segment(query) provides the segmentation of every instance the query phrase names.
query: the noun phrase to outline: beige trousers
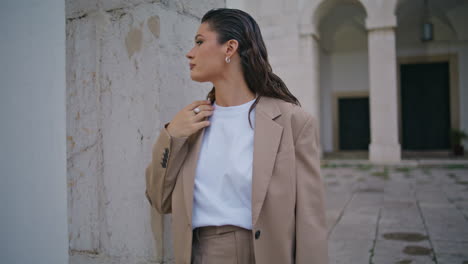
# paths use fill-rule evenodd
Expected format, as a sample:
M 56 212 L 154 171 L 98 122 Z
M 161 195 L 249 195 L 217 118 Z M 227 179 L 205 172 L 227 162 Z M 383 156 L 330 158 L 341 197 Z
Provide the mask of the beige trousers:
M 255 264 L 252 235 L 251 230 L 245 229 L 241 227 L 230 225 L 225 225 L 223 226 L 208 226 L 197 228 L 193 230 L 193 238 L 191 264 Z

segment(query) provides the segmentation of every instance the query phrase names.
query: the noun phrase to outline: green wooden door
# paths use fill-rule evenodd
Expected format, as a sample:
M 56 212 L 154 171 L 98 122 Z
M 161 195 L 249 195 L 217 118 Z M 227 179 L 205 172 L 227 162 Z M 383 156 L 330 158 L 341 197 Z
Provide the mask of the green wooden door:
M 401 103 L 402 125 L 402 149 L 407 150 L 445 150 L 450 148 L 450 122 L 449 87 L 449 66 L 448 62 L 438 63 L 412 64 L 401 65 L 400 71 L 401 81 Z
M 369 110 L 369 101 L 368 97 L 360 97 L 358 98 L 341 98 L 338 100 L 339 124 L 339 150 L 368 150 L 370 139 Z

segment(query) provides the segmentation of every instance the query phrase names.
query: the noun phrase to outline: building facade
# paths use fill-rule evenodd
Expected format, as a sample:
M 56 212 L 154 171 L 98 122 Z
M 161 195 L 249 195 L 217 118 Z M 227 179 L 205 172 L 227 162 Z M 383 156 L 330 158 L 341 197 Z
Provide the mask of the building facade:
M 227 1 L 228 5 L 247 10 L 259 21 L 268 49 L 273 68 L 285 81 L 292 92 L 297 95 L 304 107 L 320 119 L 323 152 L 339 152 L 368 151 L 370 161 L 377 163 L 395 163 L 402 159 L 403 153 L 435 151 L 450 152 L 450 136 L 453 129 L 468 130 L 468 35 L 467 24 L 468 2 L 455 0 L 419 0 L 415 1 L 395 0 L 378 1 L 374 0 L 306 0 L 287 1 L 278 0 L 274 1 Z M 428 35 L 431 40 L 423 40 L 424 26 Z

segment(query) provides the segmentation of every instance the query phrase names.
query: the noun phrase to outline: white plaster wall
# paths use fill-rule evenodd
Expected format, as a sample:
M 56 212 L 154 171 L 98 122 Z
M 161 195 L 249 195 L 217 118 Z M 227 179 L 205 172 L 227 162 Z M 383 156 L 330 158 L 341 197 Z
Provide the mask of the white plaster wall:
M 369 90 L 368 58 L 368 55 L 366 51 L 357 51 L 352 53 L 334 53 L 330 55 L 330 65 L 331 69 L 330 78 L 330 82 L 328 87 L 323 87 L 323 89 L 334 92 L 355 91 L 365 91 Z
M 184 55 L 193 47 L 193 38 L 198 28 L 201 17 L 208 9 L 224 6 L 224 1 L 97 1 L 67 1 L 67 104 L 68 174 L 70 245 L 73 255 L 86 254 L 104 255 L 129 262 L 159 260 L 161 256 L 157 256 L 152 226 L 157 216 L 144 196 L 145 184 L 144 171 L 151 157 L 151 149 L 164 123 L 168 122 L 183 107 L 195 100 L 203 99 L 212 86 L 208 83 L 195 83 L 190 78 L 188 62 Z M 170 216 L 165 216 L 165 261 L 172 261 L 172 250 L 170 231 Z M 78 258 L 74 258 L 75 263 L 79 263 Z
M 335 93 L 340 92 L 354 92 L 369 91 L 368 56 L 367 51 L 358 51 L 354 52 L 338 52 L 330 54 L 321 53 L 320 64 L 321 114 L 322 149 L 326 152 L 334 151 L 333 146 L 333 113 L 334 115 L 333 102 L 335 99 Z
M 2 1 L 0 12 L 0 31 L 3 35 L 0 39 L 0 77 L 1 81 L 0 96 L 0 121 L 1 125 L 0 150 L 0 208 L 1 212 L 0 225 L 0 263 L 22 263 L 59 264 L 68 263 L 66 168 L 66 156 L 65 75 L 65 21 L 64 2 L 51 0 L 33 1 Z
M 311 85 L 316 79 L 318 69 L 313 67 L 313 56 L 307 56 L 313 52 L 313 48 L 316 44 L 315 40 L 310 40 L 307 45 L 302 45 L 300 41 L 299 28 L 297 24 L 298 18 L 297 4 L 296 1 L 289 1 L 279 0 L 274 2 L 266 1 L 253 1 L 246 4 L 246 11 L 252 15 L 259 25 L 266 45 L 269 56 L 269 61 L 275 74 L 276 74 L 285 82 L 292 94 L 296 96 L 305 110 L 312 114 L 317 115 L 318 106 L 314 103 L 319 99 L 314 95 L 314 91 L 317 87 Z
M 243 10 L 245 10 L 245 3 L 244 5 L 245 0 L 226 0 L 226 7 L 229 8 L 233 8 Z

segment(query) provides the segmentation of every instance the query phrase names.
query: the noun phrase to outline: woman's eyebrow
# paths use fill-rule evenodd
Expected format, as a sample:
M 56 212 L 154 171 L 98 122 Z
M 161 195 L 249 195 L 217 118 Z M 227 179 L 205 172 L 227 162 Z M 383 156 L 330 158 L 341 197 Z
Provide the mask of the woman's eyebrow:
M 197 34 L 194 39 L 197 40 L 195 39 L 199 36 L 203 37 L 203 35 L 199 34 Z

